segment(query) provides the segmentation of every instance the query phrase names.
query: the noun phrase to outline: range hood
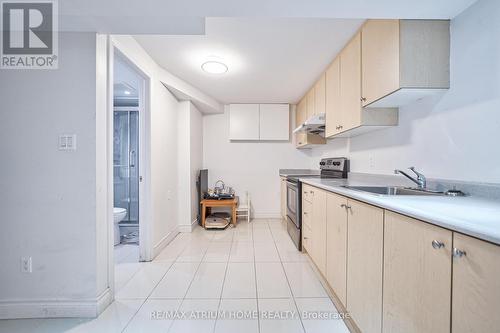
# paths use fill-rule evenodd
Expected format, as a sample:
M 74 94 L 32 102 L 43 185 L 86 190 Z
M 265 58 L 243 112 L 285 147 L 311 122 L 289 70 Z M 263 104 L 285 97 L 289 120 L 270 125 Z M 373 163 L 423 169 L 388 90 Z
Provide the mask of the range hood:
M 321 113 L 316 115 L 315 115 L 306 120 L 303 124 L 301 124 L 295 129 L 294 129 L 293 133 L 304 132 L 312 134 L 323 135 L 325 130 L 325 113 Z

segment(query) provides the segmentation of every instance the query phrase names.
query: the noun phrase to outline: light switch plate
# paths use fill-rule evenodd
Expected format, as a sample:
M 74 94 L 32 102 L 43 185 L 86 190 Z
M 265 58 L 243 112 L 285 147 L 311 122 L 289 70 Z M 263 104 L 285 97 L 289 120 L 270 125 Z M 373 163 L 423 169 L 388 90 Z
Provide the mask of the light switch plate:
M 58 148 L 59 150 L 64 151 L 75 151 L 76 149 L 76 134 L 61 134 L 63 135 L 59 135 Z

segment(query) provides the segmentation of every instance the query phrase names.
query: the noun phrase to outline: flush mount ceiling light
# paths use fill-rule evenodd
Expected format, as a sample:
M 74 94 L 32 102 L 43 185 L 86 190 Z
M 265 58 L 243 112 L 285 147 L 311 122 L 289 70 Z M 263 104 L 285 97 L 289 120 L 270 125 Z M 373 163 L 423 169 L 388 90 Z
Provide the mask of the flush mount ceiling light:
M 130 91 L 126 90 L 124 92 L 125 95 L 129 95 L 132 93 Z
M 221 74 L 225 73 L 229 70 L 228 69 L 227 65 L 219 61 L 210 60 L 205 62 L 201 65 L 202 70 L 210 74 Z

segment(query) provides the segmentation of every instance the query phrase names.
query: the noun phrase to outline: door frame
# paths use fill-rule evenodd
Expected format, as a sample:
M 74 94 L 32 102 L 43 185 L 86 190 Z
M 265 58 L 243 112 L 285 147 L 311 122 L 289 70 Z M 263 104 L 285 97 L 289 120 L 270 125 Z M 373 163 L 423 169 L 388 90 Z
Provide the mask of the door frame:
M 108 36 L 107 69 L 108 84 L 107 91 L 107 134 L 106 138 L 107 144 L 107 173 L 108 177 L 107 188 L 107 198 L 108 216 L 112 216 L 108 224 L 108 284 L 114 296 L 114 271 L 115 267 L 114 256 L 114 233 L 113 226 L 114 189 L 113 180 L 113 124 L 114 108 L 113 104 L 114 76 L 114 61 L 116 55 L 139 75 L 143 79 L 139 94 L 139 177 L 143 179 L 139 183 L 139 241 L 140 261 L 151 261 L 153 254 L 151 207 L 150 201 L 151 185 L 150 179 L 151 161 L 151 143 L 150 139 L 151 125 L 151 77 L 129 58 L 125 53 L 121 51 L 118 44 L 114 40 L 112 36 Z

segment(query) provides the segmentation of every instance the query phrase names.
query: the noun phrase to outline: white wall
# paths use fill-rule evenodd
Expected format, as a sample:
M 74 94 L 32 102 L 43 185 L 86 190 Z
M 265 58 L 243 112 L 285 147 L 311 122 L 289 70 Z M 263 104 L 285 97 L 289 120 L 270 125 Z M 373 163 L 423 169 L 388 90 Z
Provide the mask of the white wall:
M 179 206 L 179 221 L 180 231 L 190 232 L 192 227 L 196 221 L 198 209 L 198 201 L 196 183 L 198 173 L 202 166 L 203 147 L 202 144 L 202 116 L 199 110 L 189 101 L 180 102 L 178 128 L 178 142 L 179 146 L 177 162 L 179 171 L 179 184 L 178 188 Z
M 162 248 L 162 242 L 173 233 L 177 233 L 178 215 L 178 205 L 176 197 L 178 170 L 175 161 L 175 157 L 177 154 L 177 130 L 178 102 L 175 98 L 165 87 L 161 82 L 152 80 L 152 87 L 153 103 L 151 111 L 151 188 L 153 231 L 153 244 L 155 248 Z
M 222 179 L 226 185 L 235 188 L 236 194 L 245 199 L 245 191 L 249 191 L 251 197 L 253 212 L 256 217 L 280 217 L 280 189 L 279 168 L 309 168 L 310 160 L 307 150 L 297 150 L 292 142 L 229 142 L 229 117 L 228 110 L 226 106 L 225 114 L 203 116 L 203 167 L 208 169 L 209 179 L 209 188 L 212 188 L 217 180 Z
M 428 177 L 435 178 L 500 183 L 500 154 L 497 146 L 500 141 L 500 49 L 498 41 L 500 34 L 500 2 L 493 0 L 481 0 L 451 21 L 451 89 L 440 99 L 427 98 L 400 109 L 400 123 L 397 127 L 372 133 L 347 140 L 332 140 L 326 147 L 313 150 L 310 167 L 316 167 L 321 157 L 332 156 L 348 156 L 351 160 L 351 170 L 357 172 L 387 174 L 391 174 L 395 168 L 403 168 L 413 165 L 424 172 Z
M 190 124 L 190 101 L 182 101 L 179 106 L 179 111 L 177 127 L 177 133 L 178 151 L 176 161 L 179 172 L 178 177 L 177 195 L 179 208 L 179 216 L 178 221 L 180 232 L 187 232 L 191 231 L 192 220 L 190 218 L 190 183 L 190 134 L 189 130 Z
M 148 209 L 151 215 L 146 218 L 152 222 L 153 257 L 178 233 L 179 210 L 178 193 L 178 181 L 179 173 L 176 161 L 178 150 L 178 128 L 179 102 L 166 88 L 162 82 L 163 71 L 131 36 L 112 36 L 113 42 L 122 54 L 138 68 L 149 80 L 151 94 L 148 102 L 150 106 L 150 118 L 146 120 L 146 133 L 148 133 L 148 126 L 150 126 L 150 137 L 145 139 L 150 142 L 150 151 L 146 150 L 144 154 L 148 154 L 151 161 L 150 170 L 145 170 L 145 180 L 151 189 L 146 201 L 150 205 Z
M 190 181 L 191 203 L 190 211 L 191 213 L 190 221 L 196 221 L 198 213 L 199 201 L 196 183 L 198 176 L 199 170 L 203 168 L 203 118 L 201 112 L 190 102 L 190 175 Z
M 96 199 L 97 194 L 96 179 L 96 35 L 91 33 L 61 33 L 59 45 L 59 70 L 0 70 L 0 157 L 0 209 L 1 213 L 0 252 L 1 271 L 0 276 L 0 317 L 11 315 L 41 316 L 61 314 L 59 305 L 66 304 L 65 314 L 80 313 L 91 314 L 98 294 L 97 288 Z M 58 134 L 73 133 L 77 135 L 77 150 L 73 152 L 58 151 Z M 22 256 L 31 256 L 33 260 L 33 274 L 21 273 L 20 260 Z

